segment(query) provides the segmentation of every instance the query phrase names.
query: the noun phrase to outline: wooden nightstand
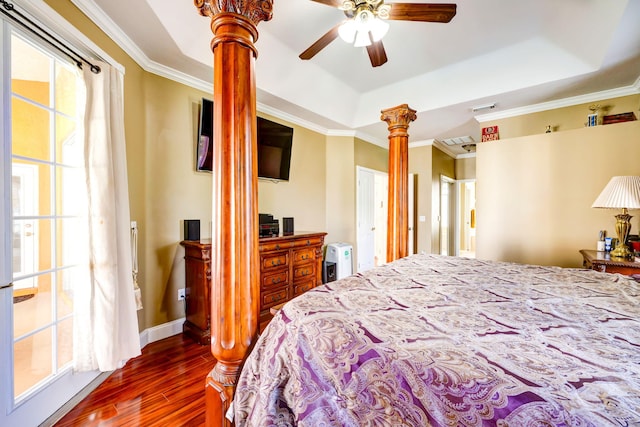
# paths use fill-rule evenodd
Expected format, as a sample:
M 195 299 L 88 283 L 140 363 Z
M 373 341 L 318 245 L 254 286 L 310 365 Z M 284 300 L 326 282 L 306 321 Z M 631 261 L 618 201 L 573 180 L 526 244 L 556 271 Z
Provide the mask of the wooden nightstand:
M 603 272 L 612 273 L 618 273 L 631 276 L 640 274 L 640 262 L 637 262 L 631 259 L 626 260 L 615 258 L 611 258 L 608 252 L 603 252 L 592 250 L 583 250 L 579 250 L 583 257 L 583 267 Z

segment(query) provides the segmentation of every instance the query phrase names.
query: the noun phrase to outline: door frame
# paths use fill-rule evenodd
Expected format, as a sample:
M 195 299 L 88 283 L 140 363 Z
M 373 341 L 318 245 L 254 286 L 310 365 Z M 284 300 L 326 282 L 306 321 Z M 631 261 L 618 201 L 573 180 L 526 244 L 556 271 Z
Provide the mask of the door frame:
M 361 210 L 360 201 L 360 177 L 362 172 L 372 173 L 374 177 L 374 187 L 375 189 L 376 176 L 384 176 L 388 181 L 388 173 L 386 172 L 373 169 L 357 165 L 356 166 L 356 270 L 357 272 L 361 271 L 360 266 L 361 256 L 363 255 L 364 251 L 359 250 L 364 243 L 360 241 L 360 208 Z M 374 233 L 374 247 L 376 249 L 380 243 L 386 245 L 386 240 L 382 242 L 378 241 L 375 236 L 378 233 Z M 381 261 L 382 264 L 386 263 L 386 259 Z M 382 239 L 386 239 L 386 233 L 384 233 L 385 235 Z M 375 217 L 375 205 L 374 207 L 374 219 Z M 386 217 L 384 222 L 386 225 Z M 386 254 L 386 250 L 382 252 Z
M 455 256 L 459 254 L 459 209 L 458 196 L 459 186 L 456 180 L 441 173 L 439 183 L 439 219 L 438 223 L 439 243 L 438 253 L 442 255 L 443 241 L 443 232 L 442 228 L 443 220 L 443 195 L 442 188 L 444 183 L 450 186 L 451 192 L 449 195 L 449 202 L 447 207 L 448 211 L 448 236 L 447 234 L 448 252 L 446 255 Z
M 475 178 L 470 179 L 466 179 L 456 180 L 456 188 L 457 196 L 456 201 L 457 205 L 456 222 L 456 227 L 457 231 L 456 238 L 456 243 L 457 247 L 455 255 L 458 256 L 460 255 L 460 243 L 461 228 L 463 225 L 465 218 L 464 219 L 465 212 L 462 211 L 462 205 L 458 202 L 462 196 L 462 188 L 464 184 L 472 182 L 477 183 Z

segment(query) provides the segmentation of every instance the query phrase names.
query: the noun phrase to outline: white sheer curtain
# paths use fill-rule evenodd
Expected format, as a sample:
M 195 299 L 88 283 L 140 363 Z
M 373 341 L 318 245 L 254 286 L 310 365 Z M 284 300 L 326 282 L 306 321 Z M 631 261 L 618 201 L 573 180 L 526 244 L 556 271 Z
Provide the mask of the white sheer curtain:
M 78 371 L 94 370 L 109 371 L 122 366 L 127 360 L 140 354 L 140 345 L 133 283 L 129 203 L 124 126 L 123 89 L 123 75 L 107 63 L 98 63 L 102 71 L 95 75 L 86 66 L 83 72 L 86 89 L 86 104 L 84 122 L 85 160 L 88 206 L 88 242 L 89 284 L 83 283 L 75 294 L 74 345 L 74 369 Z

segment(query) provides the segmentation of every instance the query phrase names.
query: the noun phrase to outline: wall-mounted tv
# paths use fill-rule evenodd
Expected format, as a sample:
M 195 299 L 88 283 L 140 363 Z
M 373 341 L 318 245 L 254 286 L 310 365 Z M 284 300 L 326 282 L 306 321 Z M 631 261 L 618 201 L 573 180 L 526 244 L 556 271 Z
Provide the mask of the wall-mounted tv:
M 257 147 L 258 177 L 271 180 L 289 181 L 292 143 L 293 137 L 293 128 L 279 124 L 257 116 Z M 213 102 L 203 97 L 200 112 L 200 118 L 198 135 L 196 167 L 197 171 L 212 171 L 213 118 Z
M 290 166 L 293 132 L 292 128 L 258 117 L 257 120 L 257 143 L 258 177 L 267 179 L 276 180 L 288 181 L 290 173 Z
M 196 169 L 199 171 L 212 171 L 212 154 L 213 132 L 213 101 L 203 98 L 201 103 L 198 132 L 197 150 L 196 157 Z

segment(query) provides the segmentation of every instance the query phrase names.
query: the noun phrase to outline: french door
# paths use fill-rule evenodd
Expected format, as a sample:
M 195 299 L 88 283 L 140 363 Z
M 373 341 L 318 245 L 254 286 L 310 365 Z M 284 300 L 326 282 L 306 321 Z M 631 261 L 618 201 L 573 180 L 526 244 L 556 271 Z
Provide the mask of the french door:
M 72 374 L 73 342 L 73 290 L 80 267 L 78 261 L 82 251 L 77 234 L 86 206 L 83 165 L 83 144 L 79 117 L 82 112 L 82 79 L 74 67 L 6 22 L 0 20 L 2 27 L 0 46 L 2 57 L 2 85 L 0 90 L 2 102 L 2 140 L 0 184 L 3 190 L 0 212 L 2 231 L 0 255 L 0 353 L 1 408 L 0 425 L 38 425 L 96 377 L 98 373 Z

